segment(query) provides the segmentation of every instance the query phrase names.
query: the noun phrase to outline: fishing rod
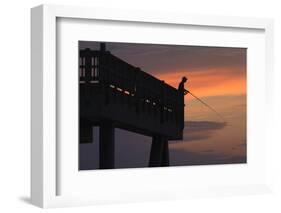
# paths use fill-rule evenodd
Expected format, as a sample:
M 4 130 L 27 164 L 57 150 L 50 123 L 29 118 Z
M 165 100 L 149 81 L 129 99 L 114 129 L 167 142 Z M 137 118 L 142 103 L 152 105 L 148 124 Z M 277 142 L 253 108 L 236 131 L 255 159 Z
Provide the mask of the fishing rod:
M 225 121 L 225 120 L 221 114 L 219 113 L 213 108 L 198 97 L 193 94 L 189 91 L 187 91 L 187 95 L 188 93 L 195 98 L 201 103 L 208 108 L 214 112 L 217 116 L 221 118 L 224 123 Z

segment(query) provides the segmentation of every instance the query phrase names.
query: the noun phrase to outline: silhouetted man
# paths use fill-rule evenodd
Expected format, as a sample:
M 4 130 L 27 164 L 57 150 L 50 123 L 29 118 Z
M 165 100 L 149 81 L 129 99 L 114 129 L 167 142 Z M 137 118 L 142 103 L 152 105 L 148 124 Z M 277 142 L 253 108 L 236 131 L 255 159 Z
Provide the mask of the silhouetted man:
M 184 106 L 185 108 L 184 99 L 184 95 L 188 94 L 189 92 L 189 91 L 185 89 L 184 85 L 187 81 L 187 78 L 184 76 L 179 84 L 178 89 L 178 90 L 182 95 L 181 103 L 180 106 L 181 104 L 180 108 L 181 106 L 180 114 L 181 126 L 183 130 L 184 128 Z
M 187 78 L 185 77 L 184 76 L 179 84 L 178 89 L 182 94 L 183 92 L 183 95 L 186 95 L 189 91 L 185 89 L 184 85 L 187 81 Z

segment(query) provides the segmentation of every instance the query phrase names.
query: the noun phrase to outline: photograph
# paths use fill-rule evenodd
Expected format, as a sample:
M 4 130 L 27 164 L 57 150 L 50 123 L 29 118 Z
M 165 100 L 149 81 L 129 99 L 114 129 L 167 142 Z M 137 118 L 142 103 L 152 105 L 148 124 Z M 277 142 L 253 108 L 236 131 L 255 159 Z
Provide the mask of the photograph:
M 79 147 L 79 170 L 111 169 L 209 165 L 222 164 L 247 164 L 247 48 L 164 44 L 125 43 L 101 41 L 78 41 L 78 65 L 77 70 L 79 89 L 79 137 L 77 142 Z

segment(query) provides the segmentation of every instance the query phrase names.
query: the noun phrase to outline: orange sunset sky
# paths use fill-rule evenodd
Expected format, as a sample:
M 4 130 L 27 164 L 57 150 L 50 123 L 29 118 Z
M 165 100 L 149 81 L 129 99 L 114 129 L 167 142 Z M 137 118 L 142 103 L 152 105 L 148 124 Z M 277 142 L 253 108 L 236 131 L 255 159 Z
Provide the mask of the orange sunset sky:
M 170 157 L 171 165 L 191 165 L 206 164 L 229 163 L 246 163 L 246 87 L 247 49 L 243 48 L 190 46 L 174 45 L 139 44 L 117 43 L 107 43 L 107 49 L 114 55 L 156 77 L 177 88 L 182 77 L 186 76 L 188 80 L 185 87 L 205 102 L 211 106 L 223 116 L 223 120 L 210 110 L 189 95 L 185 95 L 185 118 L 184 141 L 170 142 L 169 146 L 170 150 Z M 99 42 L 80 42 L 80 48 L 84 48 L 99 49 Z M 149 149 L 146 142 L 142 142 L 143 148 L 138 144 L 132 142 L 128 145 L 132 151 L 136 146 L 138 150 L 143 149 Z M 137 135 L 131 137 L 135 137 L 134 141 L 140 140 L 145 141 L 150 139 L 144 139 Z M 141 164 L 139 159 L 135 159 L 136 164 Z M 125 163 L 125 159 L 119 161 Z M 119 150 L 121 154 L 123 150 Z

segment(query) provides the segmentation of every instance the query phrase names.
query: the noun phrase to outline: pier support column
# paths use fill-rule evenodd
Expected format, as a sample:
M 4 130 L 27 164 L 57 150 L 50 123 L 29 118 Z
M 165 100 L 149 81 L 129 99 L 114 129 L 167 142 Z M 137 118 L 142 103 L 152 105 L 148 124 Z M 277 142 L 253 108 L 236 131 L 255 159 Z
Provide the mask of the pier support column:
M 79 128 L 79 143 L 92 143 L 93 141 L 93 129 L 92 124 L 91 124 L 88 122 L 84 121 L 80 121 Z
M 114 134 L 115 132 L 112 123 L 104 123 L 100 125 L 100 133 L 99 138 L 100 136 L 99 155 L 99 163 L 100 169 L 110 169 L 114 168 L 115 164 L 114 160 L 115 158 L 115 153 L 114 155 L 115 149 L 115 144 L 114 140 L 115 136 Z
M 162 155 L 162 159 L 161 166 L 169 166 L 169 151 L 168 140 L 165 136 L 165 138 L 162 138 L 162 144 L 163 148 Z
M 151 148 L 149 164 L 149 167 L 156 167 L 165 166 L 169 166 L 169 154 L 168 141 L 166 137 L 160 136 L 153 136 Z

